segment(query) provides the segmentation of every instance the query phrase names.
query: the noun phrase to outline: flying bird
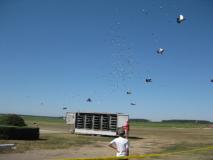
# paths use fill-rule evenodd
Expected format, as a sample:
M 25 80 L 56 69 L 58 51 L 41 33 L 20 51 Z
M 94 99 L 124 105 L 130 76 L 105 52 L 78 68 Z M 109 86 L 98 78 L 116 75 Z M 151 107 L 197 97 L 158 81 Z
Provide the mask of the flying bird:
M 210 82 L 213 82 L 213 79 L 211 79 Z
M 186 18 L 182 15 L 179 15 L 177 18 L 177 23 L 182 23 L 185 19 Z
M 131 91 L 127 91 L 126 94 L 130 95 L 131 93 L 132 95 Z
M 161 48 L 160 47 L 157 51 L 157 53 L 162 55 L 164 53 L 165 49 Z
M 63 110 L 66 110 L 67 108 L 68 107 L 63 107 Z
M 134 103 L 130 103 L 130 105 L 137 105 Z
M 150 78 L 148 78 L 144 80 L 146 81 L 144 82 L 148 83 L 152 82 L 152 79 Z
M 92 102 L 92 100 L 93 99 L 89 98 L 85 101 L 90 102 Z

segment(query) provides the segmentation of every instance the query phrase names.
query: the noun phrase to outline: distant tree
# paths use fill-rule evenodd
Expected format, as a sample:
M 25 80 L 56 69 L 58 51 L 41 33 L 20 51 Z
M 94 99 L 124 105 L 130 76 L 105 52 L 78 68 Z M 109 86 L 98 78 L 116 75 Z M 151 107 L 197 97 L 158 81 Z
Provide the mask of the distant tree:
M 0 125 L 4 125 L 15 126 L 26 126 L 26 124 L 24 120 L 21 116 L 14 114 L 9 114 L 7 115 L 2 115 L 0 118 Z

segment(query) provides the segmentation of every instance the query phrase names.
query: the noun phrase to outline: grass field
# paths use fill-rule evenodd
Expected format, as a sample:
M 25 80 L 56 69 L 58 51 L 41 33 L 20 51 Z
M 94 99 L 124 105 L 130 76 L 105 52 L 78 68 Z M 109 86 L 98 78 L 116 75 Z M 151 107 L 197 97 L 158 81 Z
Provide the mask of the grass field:
M 66 122 L 62 119 L 64 118 L 53 117 L 33 116 L 22 116 L 28 126 L 37 127 L 39 127 L 41 131 L 42 130 L 47 131 L 45 132 L 40 134 L 40 140 L 33 141 L 29 140 L 26 141 L 22 140 L 0 140 L 0 143 L 14 143 L 17 145 L 17 149 L 12 152 L 23 152 L 28 150 L 37 149 L 53 149 L 68 148 L 72 146 L 81 146 L 89 144 L 95 144 L 97 140 L 98 141 L 108 141 L 111 139 L 108 137 L 99 137 L 87 136 L 79 135 L 77 136 L 69 133 L 69 126 L 64 123 Z M 0 152 L 1 154 L 1 149 Z
M 184 151 L 197 148 L 209 146 L 213 146 L 213 129 L 208 129 L 206 124 L 174 123 L 145 122 L 130 122 L 130 139 L 129 139 L 131 146 L 131 154 L 135 154 L 137 155 L 147 153 L 166 153 Z M 28 150 L 59 149 L 63 149 L 75 147 L 91 146 L 91 145 L 100 149 L 98 145 L 102 143 L 106 144 L 114 138 L 110 137 L 88 136 L 69 134 L 69 126 L 65 124 L 64 120 L 61 118 L 46 117 L 32 116 L 23 116 L 26 123 L 30 126 L 35 126 L 36 122 L 41 130 L 57 131 L 59 132 L 48 132 L 46 133 L 41 131 L 40 140 L 35 141 L 9 140 L 0 140 L 0 143 L 14 143 L 17 145 L 17 149 L 12 152 L 24 152 Z M 213 150 L 209 150 L 207 151 L 199 151 L 187 153 L 177 154 L 170 156 L 154 158 L 144 158 L 147 159 L 168 159 L 179 160 L 183 159 L 192 160 L 196 160 L 200 159 L 205 160 L 213 160 Z M 88 148 L 89 150 L 93 148 Z
M 23 117 L 25 121 L 28 126 L 37 126 L 42 129 L 56 130 L 63 131 L 68 131 L 69 128 L 68 127 L 65 122 L 65 120 L 61 117 L 52 117 L 36 116 L 21 116 Z
M 170 123 L 154 122 L 132 122 L 131 125 L 132 127 L 136 127 L 151 128 L 207 128 L 208 126 L 208 124 L 202 124 L 196 123 L 198 124 L 192 123 Z
M 134 121 L 131 125 L 131 136 L 141 136 L 145 139 L 149 139 L 151 141 L 143 147 L 152 149 L 147 153 L 165 153 L 180 152 L 204 147 L 213 146 L 213 129 L 208 129 L 206 124 L 179 123 L 166 123 L 152 122 L 148 122 L 142 123 L 138 122 L 134 123 Z M 199 151 L 186 153 L 176 154 L 172 156 L 163 157 L 163 158 L 159 157 L 156 159 L 175 159 L 180 160 L 184 159 L 191 160 L 213 160 L 213 150 L 208 150 L 206 151 Z

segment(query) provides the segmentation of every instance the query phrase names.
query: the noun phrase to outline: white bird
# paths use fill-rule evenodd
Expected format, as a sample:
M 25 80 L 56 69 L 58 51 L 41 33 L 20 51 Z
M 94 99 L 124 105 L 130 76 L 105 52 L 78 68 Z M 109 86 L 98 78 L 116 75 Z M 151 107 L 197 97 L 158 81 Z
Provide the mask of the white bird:
M 162 55 L 165 50 L 166 49 L 160 48 L 157 50 L 157 53 Z
M 177 23 L 182 23 L 185 19 L 186 18 L 182 15 L 179 15 L 177 18 Z

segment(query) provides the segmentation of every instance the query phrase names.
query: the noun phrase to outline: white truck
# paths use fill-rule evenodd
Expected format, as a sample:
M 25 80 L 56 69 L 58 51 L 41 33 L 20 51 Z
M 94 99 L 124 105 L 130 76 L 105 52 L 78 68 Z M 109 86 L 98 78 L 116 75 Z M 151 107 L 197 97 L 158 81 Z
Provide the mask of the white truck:
M 66 124 L 69 124 L 71 129 L 70 130 L 72 133 L 79 134 L 101 135 L 115 136 L 117 135 L 117 131 L 118 129 L 123 127 L 124 126 L 128 123 L 129 117 L 128 115 L 119 113 L 96 113 L 90 112 L 92 113 L 84 112 L 67 112 L 66 115 Z

